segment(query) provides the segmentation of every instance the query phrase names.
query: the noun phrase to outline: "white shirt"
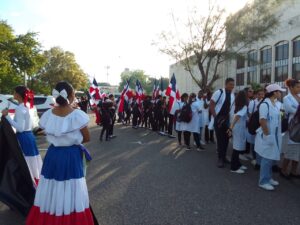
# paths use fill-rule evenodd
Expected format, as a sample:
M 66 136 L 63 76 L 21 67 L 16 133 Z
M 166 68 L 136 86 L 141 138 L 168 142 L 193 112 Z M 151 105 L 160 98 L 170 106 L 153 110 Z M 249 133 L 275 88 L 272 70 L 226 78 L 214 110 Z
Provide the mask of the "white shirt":
M 215 91 L 211 99 L 212 100 L 216 103 L 215 110 L 215 111 L 217 115 L 220 111 L 225 101 L 226 97 L 226 93 L 225 89 L 221 89 L 224 91 L 222 92 L 219 90 Z M 234 95 L 232 91 L 231 96 L 231 100 L 230 104 L 233 105 L 234 103 L 235 96 Z M 233 108 L 235 107 L 231 107 L 231 113 L 233 116 Z M 218 100 L 219 98 L 219 102 Z
M 199 116 L 199 111 L 201 111 L 201 107 L 198 101 L 194 101 L 191 105 L 192 115 L 192 119 L 189 123 L 183 122 L 181 122 L 181 127 L 182 131 L 188 131 L 194 133 L 200 133 Z
M 55 146 L 66 146 L 79 145 L 82 143 L 83 137 L 80 130 L 81 129 L 87 126 L 89 122 L 89 118 L 87 114 L 80 110 L 76 109 L 65 117 L 61 117 L 53 114 L 52 109 L 50 109 L 44 113 L 40 120 L 40 127 L 45 130 L 45 132 L 47 135 L 47 139 L 49 143 Z
M 21 104 L 16 107 L 14 119 L 12 120 L 10 116 L 8 115 L 7 114 L 6 118 L 9 122 L 16 130 L 18 132 L 31 131 L 33 127 L 32 120 L 30 113 L 28 108 L 23 105 L 25 104 Z

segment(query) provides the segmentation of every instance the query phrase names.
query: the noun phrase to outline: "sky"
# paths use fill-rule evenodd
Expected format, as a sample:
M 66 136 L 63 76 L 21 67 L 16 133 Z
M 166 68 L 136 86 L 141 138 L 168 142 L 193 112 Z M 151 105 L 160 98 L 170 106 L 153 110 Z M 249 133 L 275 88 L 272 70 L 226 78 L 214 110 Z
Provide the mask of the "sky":
M 108 82 L 115 85 L 119 83 L 121 73 L 126 67 L 131 70 L 140 69 L 145 71 L 145 73 L 153 77 L 169 77 L 169 67 L 174 61 L 167 56 L 159 52 L 157 47 L 152 45 L 152 42 L 158 40 L 158 35 L 163 31 L 168 31 L 173 25 L 171 14 L 173 14 L 180 20 L 185 20 L 188 14 L 194 6 L 199 8 L 200 13 L 205 14 L 208 8 L 208 0 L 111 0 L 107 1 L 93 0 L 0 0 L 0 19 L 5 20 L 12 26 L 16 34 L 22 34 L 28 31 L 39 32 L 38 38 L 45 50 L 58 45 L 66 51 L 70 51 L 74 53 L 78 62 L 81 67 L 91 78 L 95 77 L 98 82 Z M 232 13 L 243 7 L 248 0 L 213 0 L 218 2 L 223 7 L 225 7 L 228 13 Z

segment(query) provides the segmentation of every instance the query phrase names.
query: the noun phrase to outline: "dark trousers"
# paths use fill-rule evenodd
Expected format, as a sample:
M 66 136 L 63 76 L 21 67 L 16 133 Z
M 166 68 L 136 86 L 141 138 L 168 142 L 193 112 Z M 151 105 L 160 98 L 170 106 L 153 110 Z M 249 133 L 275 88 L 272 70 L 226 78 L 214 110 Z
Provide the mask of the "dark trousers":
M 135 126 L 139 125 L 140 121 L 141 123 L 140 119 L 141 121 L 141 116 L 140 112 L 134 112 L 133 114 L 132 125 Z
M 171 135 L 172 135 L 174 120 L 174 115 L 169 114 L 169 119 L 168 130 L 168 134 Z
M 181 143 L 182 135 L 182 131 L 177 131 L 178 142 L 181 146 L 182 141 Z
M 114 126 L 116 119 L 114 119 L 116 118 L 112 119 L 112 123 L 109 128 L 109 136 L 112 136 L 113 134 Z
M 161 114 L 158 118 L 158 127 L 159 131 L 160 131 L 164 132 L 165 126 L 164 116 L 162 115 Z
M 105 135 L 105 139 L 108 140 L 109 136 L 109 130 L 111 125 L 110 124 L 106 124 L 104 125 L 103 123 L 103 127 L 100 135 L 100 140 L 102 140 L 104 133 L 105 132 L 106 132 Z
M 207 142 L 212 141 L 210 142 L 214 142 L 214 131 L 213 130 L 209 130 L 207 125 L 206 127 L 205 125 L 205 141 Z
M 231 170 L 235 171 L 239 169 L 241 166 L 240 159 L 239 161 L 239 156 L 240 152 L 234 149 L 233 148 L 231 159 Z
M 190 147 L 190 140 L 191 132 L 187 131 L 185 131 L 183 132 L 184 140 L 184 144 L 189 147 Z
M 217 140 L 217 145 L 218 157 L 224 161 L 225 161 L 229 140 L 227 133 L 227 129 L 225 128 L 219 128 L 215 126 L 215 132 Z

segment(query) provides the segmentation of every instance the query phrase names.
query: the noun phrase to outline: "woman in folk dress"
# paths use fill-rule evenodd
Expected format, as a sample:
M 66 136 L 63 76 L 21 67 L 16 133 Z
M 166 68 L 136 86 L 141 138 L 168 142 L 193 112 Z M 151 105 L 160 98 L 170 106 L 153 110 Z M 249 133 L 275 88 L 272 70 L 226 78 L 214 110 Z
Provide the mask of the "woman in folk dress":
M 33 92 L 28 89 L 27 87 L 23 86 L 17 86 L 14 93 L 14 97 L 19 103 L 15 111 L 15 115 L 13 120 L 9 115 L 7 110 L 3 110 L 2 114 L 16 130 L 16 135 L 28 166 L 31 176 L 33 180 L 34 186 L 37 186 L 40 176 L 42 165 L 42 160 L 37 147 L 36 144 L 35 138 L 32 131 L 33 127 L 32 111 L 33 110 Z
M 50 144 L 43 165 L 40 182 L 37 189 L 34 204 L 27 218 L 26 225 L 52 225 L 56 224 L 63 225 L 93 225 L 94 223 L 91 210 L 89 206 L 89 200 L 87 187 L 84 173 L 83 156 L 88 156 L 88 154 L 81 144 L 89 141 L 89 132 L 87 127 L 89 122 L 89 117 L 82 111 L 78 109 L 73 109 L 71 106 L 75 96 L 72 86 L 66 82 L 59 82 L 56 86 L 52 93 L 58 106 L 45 112 L 40 121 L 40 126 L 46 131 L 47 139 Z

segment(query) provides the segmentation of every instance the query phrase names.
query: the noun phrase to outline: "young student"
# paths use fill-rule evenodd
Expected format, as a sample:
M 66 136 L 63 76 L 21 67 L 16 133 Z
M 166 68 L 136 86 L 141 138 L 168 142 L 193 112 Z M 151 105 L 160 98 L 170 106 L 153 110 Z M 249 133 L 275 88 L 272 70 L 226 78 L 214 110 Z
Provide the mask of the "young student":
M 281 123 L 281 118 L 280 111 L 276 105 L 276 100 L 281 98 L 281 93 L 285 91 L 285 89 L 282 89 L 279 85 L 275 84 L 271 84 L 266 87 L 266 91 L 265 98 L 259 107 L 259 117 L 260 127 L 257 131 L 255 139 L 255 149 L 256 153 L 260 155 L 261 159 L 260 175 L 259 180 L 259 187 L 269 191 L 274 190 L 274 186 L 280 185 L 278 184 L 280 183 L 272 179 L 272 167 L 275 161 L 279 161 L 280 157 L 282 144 Z
M 214 127 L 216 135 L 217 141 L 218 161 L 217 165 L 219 168 L 223 168 L 227 162 L 226 156 L 229 140 L 227 133 L 229 125 L 230 119 L 233 113 L 233 109 L 232 106 L 234 102 L 235 97 L 233 92 L 234 86 L 234 79 L 228 77 L 225 81 L 225 88 L 216 91 L 213 95 L 210 101 L 210 111 L 214 119 Z
M 33 207 L 31 209 L 27 218 L 26 225 L 51 225 L 55 224 L 66 225 L 74 224 L 93 225 L 94 223 L 89 203 L 88 191 L 84 174 L 83 156 L 89 157 L 87 150 L 80 144 L 88 142 L 90 138 L 88 128 L 89 116 L 79 109 L 74 109 L 70 106 L 75 97 L 73 88 L 68 82 L 58 82 L 52 94 L 55 99 L 58 106 L 45 112 L 41 118 L 40 125 L 45 131 L 47 139 L 50 144 L 45 157 L 39 184 L 37 188 Z
M 247 168 L 240 163 L 239 157 L 239 154 L 246 150 L 246 146 L 247 132 L 246 123 L 248 115 L 247 116 L 248 100 L 245 91 L 240 91 L 235 98 L 234 109 L 234 116 L 231 124 L 228 131 L 228 135 L 231 136 L 232 134 L 233 142 L 233 150 L 231 160 L 231 172 L 237 173 L 242 175 Z
M 298 142 L 299 143 L 294 142 L 288 138 L 288 132 L 285 139 L 286 141 L 284 144 L 284 157 L 281 170 L 281 176 L 288 179 L 292 177 L 293 178 L 300 178 L 300 176 L 297 172 L 299 162 L 300 158 L 300 143 Z M 287 113 L 289 117 L 289 121 L 294 117 L 300 105 L 300 81 L 293 79 L 290 79 L 286 80 L 286 86 L 287 86 L 289 90 L 289 94 L 283 98 L 283 104 L 285 111 L 285 113 Z M 289 172 L 288 168 L 290 163 L 291 163 L 291 169 Z
M 176 110 L 175 114 L 176 120 L 175 125 L 175 129 L 177 133 L 178 141 L 178 143 L 181 147 L 182 143 L 182 133 L 181 122 L 179 117 L 180 115 L 180 111 L 185 104 L 187 104 L 188 99 L 188 95 L 187 93 L 183 93 L 181 96 L 181 101 L 176 103 Z
M 33 94 L 27 87 L 23 86 L 16 86 L 14 93 L 14 97 L 19 103 L 15 111 L 15 115 L 13 121 L 8 114 L 8 110 L 3 110 L 2 114 L 16 130 L 16 135 L 23 153 L 33 180 L 36 187 L 39 181 L 42 165 L 42 160 L 37 147 L 36 144 L 35 138 L 32 131 L 33 127 L 32 113 L 29 111 L 33 110 Z
M 187 151 L 191 150 L 190 141 L 190 137 L 192 133 L 196 144 L 197 149 L 195 150 L 199 151 L 199 152 L 204 150 L 204 147 L 201 145 L 200 140 L 200 136 L 199 138 L 200 133 L 199 118 L 199 113 L 201 110 L 202 109 L 199 103 L 196 99 L 196 95 L 195 93 L 191 93 L 189 97 L 189 100 L 188 104 L 190 105 L 192 113 L 192 117 L 190 122 L 181 122 L 181 128 L 184 132 L 184 139 Z
M 214 131 L 213 129 L 209 129 L 209 123 L 211 122 L 212 116 L 209 110 L 210 99 L 211 99 L 212 94 L 209 90 L 203 97 L 204 97 L 204 111 L 203 116 L 204 116 L 205 134 L 205 141 L 208 145 L 209 142 L 214 144 L 215 143 L 214 138 Z

